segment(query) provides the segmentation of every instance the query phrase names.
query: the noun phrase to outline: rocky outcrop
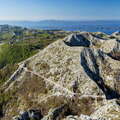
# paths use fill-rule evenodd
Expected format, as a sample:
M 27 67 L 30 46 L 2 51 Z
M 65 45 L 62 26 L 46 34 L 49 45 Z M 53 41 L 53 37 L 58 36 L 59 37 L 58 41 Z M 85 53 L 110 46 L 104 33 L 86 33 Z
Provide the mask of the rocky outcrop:
M 101 38 L 96 36 L 91 33 L 87 32 L 79 32 L 81 33 L 73 34 L 72 34 L 64 40 L 65 44 L 69 45 L 70 46 L 77 46 L 88 47 L 93 46 L 100 47 L 102 43 L 103 43 L 105 39 Z
M 116 36 L 115 37 L 120 35 L 120 31 L 117 31 L 113 33 L 112 32 L 112 36 Z
M 113 88 L 105 83 L 105 78 L 106 80 L 107 74 L 103 71 L 107 71 L 104 68 L 104 67 L 112 71 L 112 70 L 117 71 L 118 71 L 117 69 L 115 70 L 114 69 L 112 66 L 111 68 L 109 62 L 113 61 L 113 59 L 118 60 L 119 60 L 119 54 L 120 56 L 119 49 L 119 42 L 117 39 L 113 39 L 109 40 L 107 38 L 106 41 L 101 40 L 96 38 L 90 34 L 84 32 L 79 34 L 80 36 L 84 36 L 84 39 L 86 34 L 87 34 L 87 39 L 91 44 L 92 45 L 88 47 L 90 48 L 86 48 L 82 43 L 79 42 L 79 44 L 75 46 L 82 46 L 85 47 L 81 52 L 80 55 L 81 61 L 80 59 L 81 65 L 86 73 L 98 86 L 103 92 L 106 96 L 107 99 L 119 98 L 120 97 L 119 93 L 115 90 L 115 87 Z M 94 42 L 97 43 L 98 40 L 99 44 L 101 41 L 101 45 L 100 46 L 96 48 L 96 44 L 94 44 Z M 68 38 L 69 44 L 71 47 L 72 43 L 72 39 Z M 115 80 L 111 82 L 115 83 L 114 84 L 116 83 Z M 109 65 L 109 66 L 107 65 L 108 63 Z M 74 46 L 76 45 L 72 45 Z M 110 57 L 112 58 L 109 58 Z
M 22 66 L 22 70 L 24 71 L 24 74 L 17 72 L 17 77 L 12 76 L 14 79 L 10 80 L 9 84 L 5 85 L 7 87 L 7 91 L 3 90 L 4 94 L 11 95 L 9 100 L 7 95 L 7 101 L 3 108 L 4 114 L 3 120 L 9 120 L 20 113 L 20 111 L 28 111 L 23 113 L 16 119 L 20 120 L 22 116 L 27 115 L 29 120 L 31 115 L 28 117 L 29 109 L 35 108 L 40 110 L 41 119 L 44 120 L 73 120 L 88 120 L 96 119 L 117 120 L 109 115 L 120 117 L 119 103 L 112 102 L 108 102 L 109 100 L 114 101 L 112 99 L 119 100 L 120 90 L 120 73 L 119 48 L 120 50 L 118 38 L 111 38 L 104 35 L 102 37 L 102 32 L 97 38 L 97 33 L 80 32 L 69 36 L 63 40 L 59 40 L 45 48 L 33 57 L 26 60 L 25 62 L 25 66 Z M 109 109 L 110 108 L 110 112 L 107 112 Z M 12 92 L 14 94 L 8 94 Z M 105 108 L 109 108 L 106 111 Z M 34 113 L 32 111 L 32 116 Z
M 101 50 L 102 51 L 107 54 L 109 54 L 113 49 L 116 45 L 117 41 L 116 39 L 110 39 L 105 41 L 104 41 L 100 48 Z
M 109 100 L 111 101 L 106 101 L 105 105 L 102 106 L 92 114 L 91 113 L 91 117 L 95 119 L 99 118 L 103 117 L 101 118 L 106 118 L 107 120 L 111 119 L 109 120 L 119 120 L 120 116 L 120 107 L 117 102 L 116 100 Z
M 116 91 L 111 89 L 105 84 L 104 79 L 101 75 L 103 71 L 101 67 L 103 64 L 107 64 L 104 62 L 107 62 L 107 55 L 102 52 L 102 51 L 94 49 L 89 48 L 85 48 L 81 53 L 81 64 L 83 67 L 86 73 L 98 86 L 104 93 L 105 94 L 107 99 L 119 98 L 120 96 Z
M 40 111 L 38 110 L 31 110 L 33 109 L 26 111 L 25 112 L 21 112 L 19 116 L 13 117 L 13 119 L 11 120 L 39 120 L 44 116 L 42 116 Z
M 62 106 L 61 106 L 50 111 L 49 111 L 48 115 L 43 118 L 42 120 L 60 120 L 66 116 L 68 114 L 70 114 L 69 111 L 68 105 L 64 105 Z
M 71 34 L 70 36 L 66 38 L 64 42 L 68 45 L 71 46 L 82 46 L 89 47 L 91 43 L 90 42 L 90 41 L 86 39 L 86 37 L 80 34 Z
M 116 43 L 114 47 L 110 53 L 108 53 L 109 56 L 116 60 L 119 60 L 120 62 L 120 41 L 118 40 L 116 40 Z

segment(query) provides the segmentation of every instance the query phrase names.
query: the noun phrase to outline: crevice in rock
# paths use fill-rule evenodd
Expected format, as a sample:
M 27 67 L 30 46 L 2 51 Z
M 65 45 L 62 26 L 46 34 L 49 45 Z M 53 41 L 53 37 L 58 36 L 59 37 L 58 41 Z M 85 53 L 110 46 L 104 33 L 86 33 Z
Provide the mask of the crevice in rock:
M 120 61 L 120 52 L 112 52 L 107 54 L 109 55 L 107 56 L 110 56 L 112 59 Z
M 3 116 L 3 111 L 4 110 L 0 109 L 0 118 L 4 117 Z
M 92 50 L 93 49 L 87 48 L 85 48 L 81 53 L 80 58 L 81 56 L 81 64 L 84 70 L 89 77 L 96 83 L 98 87 L 102 90 L 106 97 L 106 99 L 110 99 L 119 98 L 120 96 L 117 92 L 113 90 L 106 85 L 105 84 L 102 77 L 100 75 L 99 68 L 99 64 L 98 66 L 96 58 L 95 56 Z M 101 52 L 97 52 L 99 53 L 99 58 L 100 57 L 99 59 L 103 59 L 105 58 L 100 53 Z M 89 58 L 87 58 L 87 55 L 89 55 Z M 92 70 L 91 68 L 92 65 Z

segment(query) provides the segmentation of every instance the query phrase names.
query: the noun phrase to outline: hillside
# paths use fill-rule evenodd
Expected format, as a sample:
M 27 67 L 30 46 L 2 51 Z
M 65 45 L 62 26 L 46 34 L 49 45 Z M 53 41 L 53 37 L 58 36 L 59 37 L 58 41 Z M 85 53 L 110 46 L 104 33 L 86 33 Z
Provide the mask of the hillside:
M 15 27 L 7 25 L 0 25 L 0 69 L 9 64 L 14 64 L 26 59 L 27 58 L 33 55 L 39 51 L 39 50 L 44 48 L 51 43 L 55 41 L 59 38 L 62 38 L 66 36 L 66 32 L 58 31 L 47 31 L 40 30 L 30 29 L 19 27 Z
M 40 30 L 30 29 L 14 26 L 4 25 L 0 25 L 0 86 L 10 77 L 17 68 L 18 65 L 17 64 L 22 61 L 34 55 L 47 46 L 55 41 L 60 38 L 64 38 L 68 33 L 63 31 L 53 30 L 55 31 L 46 31 Z
M 18 64 L 18 68 L 15 72 L 0 88 L 1 92 L 0 99 L 0 110 L 1 120 L 64 120 L 120 120 L 120 100 L 119 102 L 120 94 L 120 40 L 119 42 L 120 34 L 107 35 L 102 33 L 98 33 L 78 32 L 79 33 L 74 33 L 68 36 L 63 39 L 60 39 L 49 45 L 45 48 L 33 56 L 23 61 Z

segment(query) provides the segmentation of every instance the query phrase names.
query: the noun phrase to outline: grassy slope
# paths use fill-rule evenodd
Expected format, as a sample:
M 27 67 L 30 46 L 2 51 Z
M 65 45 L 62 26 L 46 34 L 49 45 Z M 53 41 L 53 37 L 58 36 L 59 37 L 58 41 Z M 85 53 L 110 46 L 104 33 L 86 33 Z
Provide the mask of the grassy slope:
M 50 34 L 42 32 L 44 33 L 42 34 L 38 34 L 34 36 L 35 35 L 29 34 L 29 37 L 33 37 L 35 38 L 30 38 L 17 42 L 13 43 L 15 44 L 10 44 L 6 43 L 2 45 L 0 45 L 0 86 L 4 83 L 17 68 L 17 63 L 18 63 L 30 57 L 31 56 L 32 56 L 38 52 L 38 50 L 45 48 L 46 46 L 50 44 L 56 40 L 60 38 L 63 38 L 64 36 L 65 35 L 54 34 Z
M 32 46 L 27 45 L 23 45 L 15 44 L 13 45 L 5 44 L 1 46 L 0 57 L 0 68 L 2 68 L 8 64 L 14 64 L 19 62 L 27 58 L 36 53 L 36 50 L 32 50 L 31 47 Z

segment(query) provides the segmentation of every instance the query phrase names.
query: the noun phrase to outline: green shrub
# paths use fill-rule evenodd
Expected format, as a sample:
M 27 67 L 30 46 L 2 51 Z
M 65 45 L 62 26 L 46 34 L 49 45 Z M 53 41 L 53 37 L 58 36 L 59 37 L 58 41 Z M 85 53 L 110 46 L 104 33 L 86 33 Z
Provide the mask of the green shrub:
M 28 45 L 16 44 L 11 45 L 9 44 L 6 44 L 2 45 L 2 47 L 0 53 L 0 68 L 2 68 L 7 65 L 10 64 L 14 64 L 26 59 L 27 58 L 36 53 L 36 51 L 30 48 L 32 47 Z

